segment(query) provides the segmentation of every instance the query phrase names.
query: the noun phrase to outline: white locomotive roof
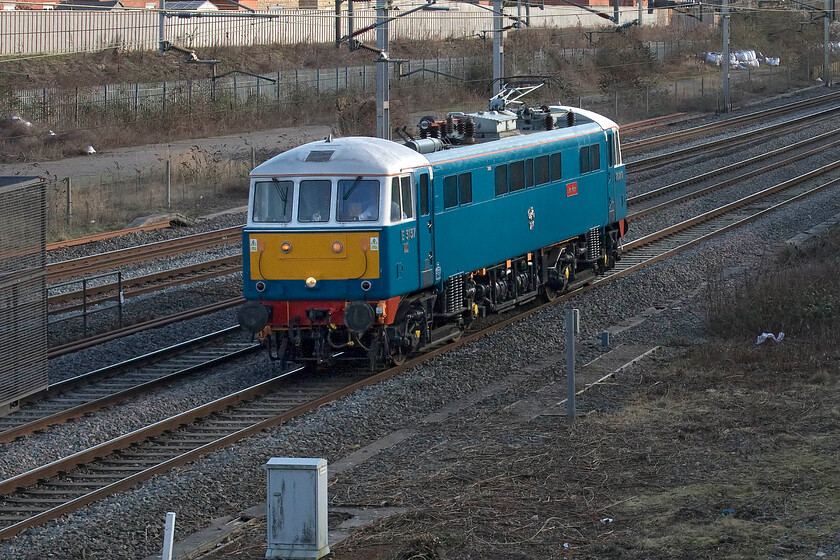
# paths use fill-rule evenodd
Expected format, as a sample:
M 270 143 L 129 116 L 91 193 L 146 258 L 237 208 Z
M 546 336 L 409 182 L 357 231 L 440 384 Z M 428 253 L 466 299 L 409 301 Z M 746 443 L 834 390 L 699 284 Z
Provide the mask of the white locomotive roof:
M 251 173 L 251 177 L 268 176 L 335 175 L 365 176 L 398 174 L 406 169 L 430 164 L 425 156 L 407 147 L 392 141 L 370 137 L 346 137 L 308 143 L 286 151 L 257 166 Z
M 618 128 L 618 124 L 606 117 L 600 114 L 587 110 L 575 107 L 567 106 L 555 106 L 553 105 L 549 107 L 554 111 L 569 111 L 579 116 L 581 116 L 591 120 L 605 130 L 616 128 Z

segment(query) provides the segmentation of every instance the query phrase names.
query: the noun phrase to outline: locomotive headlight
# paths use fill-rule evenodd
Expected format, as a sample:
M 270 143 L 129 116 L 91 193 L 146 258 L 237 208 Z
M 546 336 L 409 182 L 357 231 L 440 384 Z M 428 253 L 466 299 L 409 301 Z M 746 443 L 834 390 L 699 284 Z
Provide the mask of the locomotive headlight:
M 342 243 L 338 241 L 334 241 L 332 245 L 332 249 L 334 253 L 339 253 L 342 251 L 343 247 Z
M 281 249 L 283 253 L 288 253 L 291 251 L 292 247 L 291 243 L 287 241 L 283 241 L 281 245 Z
M 316 278 L 309 276 L 305 281 L 306 286 L 309 288 L 313 288 L 316 286 L 317 282 Z

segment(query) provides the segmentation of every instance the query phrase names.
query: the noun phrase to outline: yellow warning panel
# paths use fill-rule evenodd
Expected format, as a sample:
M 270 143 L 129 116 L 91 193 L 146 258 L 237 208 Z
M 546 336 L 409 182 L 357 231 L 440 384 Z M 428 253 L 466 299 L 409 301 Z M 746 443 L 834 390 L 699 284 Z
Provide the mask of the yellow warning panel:
M 318 280 L 355 279 L 379 279 L 379 255 L 380 237 L 379 232 L 344 231 L 325 233 L 289 233 L 283 232 L 251 233 L 248 240 L 251 276 L 251 280 L 289 280 L 313 277 Z

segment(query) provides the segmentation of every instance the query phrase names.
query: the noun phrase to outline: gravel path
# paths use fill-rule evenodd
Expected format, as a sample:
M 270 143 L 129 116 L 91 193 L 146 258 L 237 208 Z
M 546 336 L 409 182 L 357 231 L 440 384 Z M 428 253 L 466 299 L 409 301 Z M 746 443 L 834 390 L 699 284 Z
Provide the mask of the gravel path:
M 276 154 L 303 143 L 322 139 L 335 131 L 324 124 L 299 127 L 275 129 L 250 133 L 216 137 L 183 140 L 165 143 L 109 150 L 103 146 L 94 146 L 97 151 L 94 155 L 68 158 L 49 162 L 19 163 L 0 164 L 0 175 L 76 177 L 98 175 L 120 169 L 141 170 L 158 167 L 162 159 L 189 154 L 194 147 L 234 159 L 249 159 L 252 146 L 259 153 Z
M 604 352 L 598 341 L 600 331 L 652 307 L 686 299 L 648 322 L 613 337 L 613 343 L 645 343 L 678 346 L 704 337 L 698 311 L 702 298 L 696 290 L 721 270 L 761 265 L 771 247 L 839 212 L 836 189 L 797 203 L 693 250 L 603 286 L 433 360 L 383 384 L 364 389 L 336 403 L 147 482 L 130 491 L 96 503 L 47 525 L 0 544 L 0 557 L 20 559 L 51 558 L 141 558 L 159 551 L 166 511 L 178 512 L 178 539 L 206 526 L 211 518 L 235 514 L 265 498 L 265 476 L 260 466 L 273 456 L 326 457 L 331 463 L 397 428 L 414 426 L 428 413 L 519 372 L 540 357 L 563 354 L 563 312 L 568 305 L 581 309 L 581 332 L 577 363 L 583 364 Z M 0 467 L 3 477 L 63 452 L 126 431 L 137 424 L 192 405 L 246 383 L 272 375 L 272 367 L 265 356 L 254 356 L 224 367 L 186 387 L 175 388 L 165 396 L 148 396 L 71 424 L 5 447 Z M 204 319 L 187 333 L 178 324 L 53 361 L 50 375 L 60 376 L 59 371 L 80 371 L 120 355 L 134 354 L 163 340 L 167 345 L 198 334 L 212 325 L 229 326 L 232 314 L 224 313 Z M 375 461 L 340 479 L 330 490 L 332 496 L 350 495 L 355 480 L 374 480 L 382 464 Z M 551 368 L 530 374 L 520 389 L 522 395 L 555 379 L 556 372 Z M 424 458 L 407 444 L 389 452 L 403 464 L 422 469 Z M 675 181 L 671 172 L 640 180 L 631 177 L 633 189 L 648 190 L 662 186 L 661 175 Z M 181 289 L 163 304 L 169 306 L 187 296 Z M 712 165 L 726 165 L 723 157 Z

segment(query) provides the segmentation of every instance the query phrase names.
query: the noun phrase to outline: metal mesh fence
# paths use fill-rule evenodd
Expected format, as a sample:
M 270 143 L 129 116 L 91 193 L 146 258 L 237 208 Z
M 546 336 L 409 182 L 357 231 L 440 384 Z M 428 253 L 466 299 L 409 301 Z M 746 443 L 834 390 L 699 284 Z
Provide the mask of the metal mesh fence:
M 45 186 L 42 180 L 36 178 L 0 177 L 0 206 L 3 210 L 3 219 L 0 223 L 0 412 L 8 411 L 10 403 L 46 388 L 48 383 L 47 364 L 47 313 L 45 283 L 46 254 L 45 249 L 46 231 Z

